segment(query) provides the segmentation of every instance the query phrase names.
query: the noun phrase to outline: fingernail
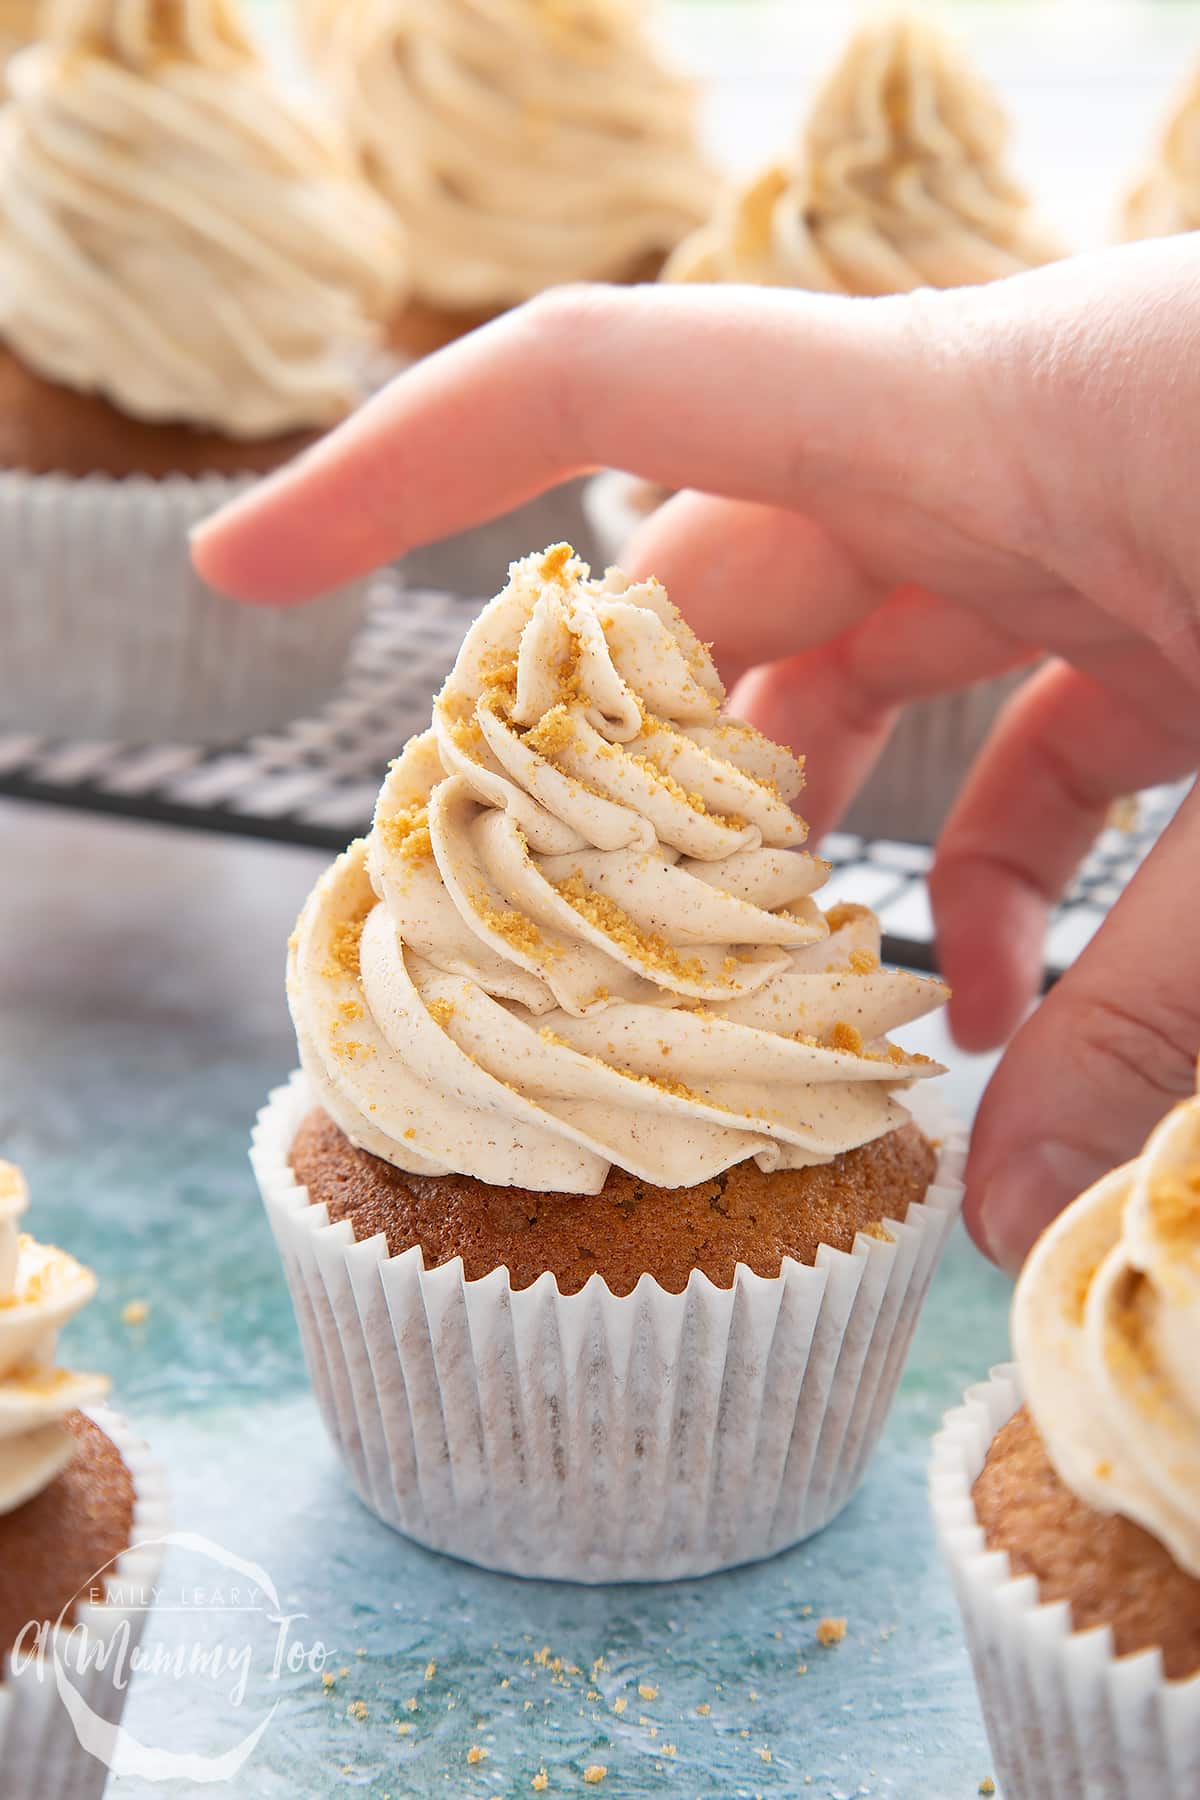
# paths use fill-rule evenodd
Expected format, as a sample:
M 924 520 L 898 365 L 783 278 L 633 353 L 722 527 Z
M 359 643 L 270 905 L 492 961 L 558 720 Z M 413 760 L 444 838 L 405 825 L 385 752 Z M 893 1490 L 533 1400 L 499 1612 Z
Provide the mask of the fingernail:
M 989 1181 L 976 1214 L 975 1234 L 982 1247 L 999 1266 L 1015 1277 L 1040 1234 L 1065 1207 L 1101 1177 L 1109 1167 L 1102 1155 L 1070 1145 L 1052 1141 L 1015 1151 L 1010 1159 Z

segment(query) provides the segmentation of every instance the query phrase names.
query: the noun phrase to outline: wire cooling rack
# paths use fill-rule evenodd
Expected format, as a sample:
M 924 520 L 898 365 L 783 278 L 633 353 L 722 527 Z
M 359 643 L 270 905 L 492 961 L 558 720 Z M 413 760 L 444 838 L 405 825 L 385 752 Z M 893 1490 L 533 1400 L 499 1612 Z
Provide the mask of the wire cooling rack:
M 0 796 L 225 833 L 240 834 L 336 851 L 367 828 L 382 774 L 407 738 L 428 722 L 431 695 L 439 688 L 480 603 L 434 589 L 403 590 L 382 583 L 371 596 L 366 623 L 334 700 L 312 718 L 220 750 L 167 742 L 144 745 L 54 740 L 0 732 Z M 819 848 L 834 866 L 821 901 L 857 900 L 879 913 L 887 958 L 920 969 L 936 968 L 934 933 L 925 881 L 933 851 L 925 845 L 832 832 Z M 1047 980 L 1056 980 L 1086 945 L 1173 815 L 1187 789 L 1185 784 L 1142 795 L 1134 828 L 1105 830 L 1050 924 L 1046 949 Z

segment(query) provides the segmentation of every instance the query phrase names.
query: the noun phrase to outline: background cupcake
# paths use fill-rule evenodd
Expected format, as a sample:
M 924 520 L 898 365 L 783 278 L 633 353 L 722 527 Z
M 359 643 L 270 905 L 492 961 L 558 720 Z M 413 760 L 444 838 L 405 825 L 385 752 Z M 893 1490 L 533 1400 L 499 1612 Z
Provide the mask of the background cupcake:
M 104 1378 L 72 1373 L 54 1366 L 57 1332 L 95 1293 L 95 1278 L 67 1255 L 19 1234 L 18 1223 L 27 1203 L 24 1183 L 14 1166 L 0 1161 L 0 1766 L 6 1800 L 33 1800 L 52 1793 L 76 1800 L 102 1792 L 107 1770 L 83 1745 L 48 1664 L 57 1656 L 93 1715 L 115 1729 L 127 1695 L 114 1659 L 96 1658 L 86 1674 L 71 1651 L 65 1629 L 82 1625 L 94 1651 L 121 1627 L 135 1649 L 146 1614 L 116 1601 L 117 1590 L 147 1590 L 155 1579 L 168 1520 L 162 1477 L 122 1421 L 107 1413 L 86 1413 L 108 1389 Z
M 370 177 L 395 210 L 410 241 L 412 294 L 394 327 L 397 344 L 418 355 L 551 286 L 577 280 L 625 281 L 654 278 L 671 248 L 708 214 L 714 181 L 698 146 L 692 87 L 664 67 L 645 25 L 644 9 L 625 0 L 345 0 L 337 6 L 312 0 L 306 8 L 311 53 Z
M 952 41 L 923 14 L 889 12 L 861 26 L 817 94 L 795 153 L 721 198 L 711 219 L 677 247 L 663 273 L 668 281 L 753 283 L 863 296 L 979 284 L 1044 263 L 1064 253 L 1007 167 L 1008 127 L 1002 105 Z M 913 704 L 904 711 L 883 757 L 855 802 L 845 823 L 866 833 L 931 841 L 1002 703 L 1021 678 L 981 682 L 967 694 Z M 589 517 L 608 555 L 616 557 L 636 525 L 665 496 L 646 484 L 608 474 L 589 495 Z
M 362 364 L 401 285 L 403 248 L 387 212 L 360 179 L 341 140 L 304 119 L 266 75 L 229 0 L 50 0 L 42 40 L 11 65 L 12 102 L 0 123 L 0 435 L 0 512 L 5 640 L 15 659 L 2 706 L 3 724 L 75 735 L 219 736 L 286 719 L 335 678 L 362 604 L 356 592 L 292 618 L 237 610 L 204 590 L 187 565 L 186 530 L 250 475 L 275 466 L 345 415 L 359 396 Z
M 1102 1180 L 1062 1215 L 1037 1245 L 1019 1282 L 1012 1315 L 1017 1366 L 999 1371 L 948 1418 L 934 1458 L 934 1509 L 963 1610 L 994 1756 L 1007 1792 L 1038 1800 L 1071 1792 L 1107 1800 L 1194 1795 L 1200 1778 L 1200 1413 L 1195 1382 L 1200 1326 L 1200 1099 L 1176 1108 L 1152 1135 L 1140 1159 Z
M 1143 239 L 1196 230 L 1200 225 L 1200 68 L 1195 69 L 1175 102 L 1147 171 L 1123 203 L 1122 236 L 1128 239 Z
M 898 1096 L 937 1066 L 889 1044 L 887 1033 L 942 1003 L 942 985 L 879 966 L 879 925 L 864 908 L 821 910 L 812 897 L 827 867 L 799 849 L 805 830 L 789 806 L 802 781 L 793 757 L 724 715 L 713 665 L 655 582 L 593 581 L 565 545 L 521 563 L 470 632 L 425 733 L 411 742 L 384 782 L 370 839 L 351 847 L 316 887 L 290 945 L 289 995 L 305 1072 L 262 1115 L 254 1154 L 327 1423 L 367 1504 L 419 1540 L 497 1568 L 594 1580 L 692 1575 L 773 1552 L 824 1525 L 854 1492 L 886 1416 L 921 1300 L 956 1208 L 959 1153 L 934 1109 L 936 1151 Z

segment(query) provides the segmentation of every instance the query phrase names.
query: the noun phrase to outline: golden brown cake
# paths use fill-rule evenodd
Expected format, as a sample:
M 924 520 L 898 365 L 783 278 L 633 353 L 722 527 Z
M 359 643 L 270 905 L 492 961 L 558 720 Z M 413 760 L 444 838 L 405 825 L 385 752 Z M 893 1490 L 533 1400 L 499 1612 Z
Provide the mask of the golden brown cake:
M 1166 1676 L 1179 1680 L 1200 1670 L 1200 1580 L 1181 1569 L 1157 1538 L 1118 1513 L 1101 1513 L 1078 1499 L 1057 1475 L 1027 1408 L 1022 1408 L 997 1434 L 973 1490 L 976 1513 L 990 1549 L 1006 1551 L 1013 1575 L 1035 1575 L 1042 1603 L 1069 1602 L 1076 1631 L 1110 1625 L 1118 1655 L 1127 1655 L 1152 1647 L 1161 1648 Z
M 785 1256 L 812 1266 L 822 1243 L 849 1252 L 859 1231 L 883 1237 L 885 1218 L 904 1220 L 909 1206 L 922 1200 L 934 1173 L 935 1152 L 913 1124 L 820 1166 L 764 1173 L 753 1162 L 737 1165 L 695 1188 L 666 1189 L 639 1180 L 614 1165 L 599 1194 L 549 1194 L 457 1176 L 421 1177 L 355 1148 L 324 1111 L 313 1110 L 292 1145 L 292 1171 L 314 1202 L 326 1205 L 331 1222 L 349 1218 L 359 1242 L 382 1231 L 393 1256 L 419 1244 L 428 1269 L 461 1255 L 467 1279 L 478 1279 L 497 1267 L 507 1267 L 513 1289 L 524 1289 L 550 1270 L 563 1294 L 575 1293 L 597 1272 L 617 1296 L 631 1292 L 643 1274 L 651 1274 L 667 1292 L 682 1292 L 693 1270 L 703 1271 L 716 1286 L 731 1287 L 739 1262 L 764 1278 L 778 1277 Z
M 79 478 L 101 473 L 117 478 L 140 475 L 158 479 L 174 475 L 197 477 L 213 474 L 267 473 L 291 459 L 321 436 L 317 431 L 294 431 L 261 440 L 244 441 L 226 436 L 216 430 L 138 420 L 97 394 L 85 394 L 32 373 L 13 353 L 0 349 L 0 468 L 20 469 L 30 474 L 59 474 Z
M 106 1571 L 130 1545 L 134 1511 L 134 1484 L 119 1450 L 95 1422 L 77 1412 L 63 1422 L 75 1442 L 73 1454 L 65 1469 L 45 1488 L 13 1512 L 0 1514 L 0 1664 L 27 1625 L 73 1618 L 77 1605 L 102 1596 Z

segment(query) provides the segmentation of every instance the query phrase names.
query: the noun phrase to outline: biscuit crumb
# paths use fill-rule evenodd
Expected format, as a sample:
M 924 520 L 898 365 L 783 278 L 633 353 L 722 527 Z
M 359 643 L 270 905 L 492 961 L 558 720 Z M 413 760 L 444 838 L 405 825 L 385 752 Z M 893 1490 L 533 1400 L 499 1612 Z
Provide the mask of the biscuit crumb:
M 350 1702 L 347 1707 L 347 1715 L 360 1722 L 364 1721 L 369 1717 L 367 1705 L 362 1700 Z
M 621 1695 L 613 1701 L 612 1710 L 619 1715 L 624 1713 L 627 1707 L 627 1699 Z
M 336 1678 L 332 1671 L 326 1671 L 322 1676 L 322 1683 L 323 1689 L 327 1692 L 331 1691 L 334 1687 L 336 1682 Z
M 401 1736 L 412 1734 L 416 1729 L 415 1725 L 410 1722 L 395 1721 L 395 1732 Z
M 427 1682 L 433 1680 L 437 1672 L 437 1664 L 435 1660 L 430 1660 L 425 1668 L 424 1678 Z
M 149 1301 L 141 1299 L 130 1300 L 123 1308 L 121 1316 L 124 1324 L 129 1327 L 137 1327 L 143 1325 L 148 1319 L 151 1309 Z
M 708 1717 L 711 1713 L 711 1705 L 708 1703 L 702 1703 L 697 1706 L 696 1711 L 698 1715 Z
M 608 1772 L 606 1765 L 595 1764 L 587 1767 L 583 1772 L 583 1781 L 589 1785 L 598 1785 L 605 1780 Z
M 531 1785 L 534 1792 L 545 1792 L 549 1786 L 549 1776 L 543 1767 L 532 1777 Z
M 990 1776 L 985 1776 L 980 1781 L 978 1787 L 978 1791 L 980 1795 L 991 1796 L 996 1793 L 996 1789 L 994 1781 Z
M 487 1758 L 487 1750 L 477 1745 L 472 1745 L 468 1750 L 466 1757 L 467 1763 L 473 1766 L 478 1764 Z
M 841 1643 L 846 1636 L 847 1622 L 846 1618 L 824 1617 L 819 1622 L 816 1629 L 817 1642 L 825 1649 Z
M 414 1696 L 409 1698 L 405 1703 L 407 1711 L 414 1713 L 418 1711 L 419 1707 L 417 1699 Z
M 762 1746 L 759 1750 L 758 1754 L 764 1763 L 771 1763 L 773 1759 L 771 1750 L 767 1746 Z
M 658 1688 L 648 1683 L 639 1683 L 637 1692 L 640 1698 L 645 1702 L 651 1702 L 658 1697 Z

